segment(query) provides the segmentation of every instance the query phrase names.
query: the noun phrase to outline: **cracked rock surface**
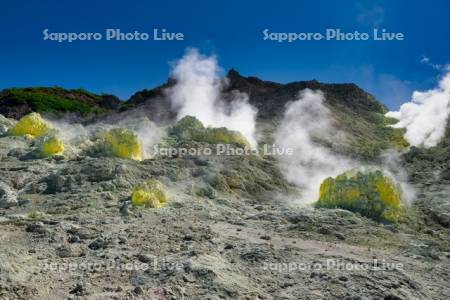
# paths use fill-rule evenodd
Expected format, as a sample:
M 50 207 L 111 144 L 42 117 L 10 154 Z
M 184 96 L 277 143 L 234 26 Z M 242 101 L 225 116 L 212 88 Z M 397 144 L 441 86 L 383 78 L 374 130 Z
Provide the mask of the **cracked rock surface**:
M 447 299 L 450 292 L 450 233 L 449 229 L 450 203 L 449 183 L 445 177 L 435 178 L 427 175 L 429 164 L 405 164 L 410 174 L 418 174 L 412 182 L 418 193 L 407 220 L 398 224 L 382 224 L 345 210 L 335 209 L 315 209 L 294 204 L 295 191 L 282 177 L 271 159 L 258 158 L 212 157 L 151 159 L 140 162 L 115 158 L 78 157 L 73 159 L 35 159 L 23 157 L 30 145 L 26 138 L 1 137 L 0 145 L 0 299 Z M 150 178 L 156 178 L 167 187 L 171 200 L 166 207 L 158 209 L 134 207 L 129 203 L 132 187 Z

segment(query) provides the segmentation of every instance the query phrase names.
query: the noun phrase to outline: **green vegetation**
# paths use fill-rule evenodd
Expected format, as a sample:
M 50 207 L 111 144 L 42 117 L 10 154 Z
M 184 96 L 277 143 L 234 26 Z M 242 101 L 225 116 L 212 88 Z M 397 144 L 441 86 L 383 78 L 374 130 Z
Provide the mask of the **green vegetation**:
M 170 134 L 175 136 L 182 141 L 189 141 L 204 142 L 210 144 L 229 144 L 244 148 L 250 148 L 250 145 L 244 136 L 240 132 L 229 130 L 225 127 L 215 128 L 210 127 L 206 128 L 203 125 L 198 119 L 192 116 L 186 116 L 177 122 L 177 124 L 170 129 Z
M 319 200 L 315 203 L 316 207 L 327 208 L 340 208 L 359 213 L 364 216 L 380 221 L 397 222 L 403 218 L 405 211 L 405 207 L 401 198 L 402 195 L 400 187 L 396 184 L 388 177 L 384 175 L 380 170 L 369 172 L 364 173 L 360 172 L 355 173 L 347 172 L 340 175 L 335 178 L 328 178 L 324 180 L 320 187 L 320 193 Z
M 134 107 L 135 107 L 135 104 L 128 101 L 124 102 L 122 102 L 120 106 L 120 111 L 125 111 Z
M 93 100 L 97 102 L 101 101 L 102 96 L 93 93 L 83 88 L 80 88 L 76 89 L 70 90 L 70 92 L 85 96 L 92 98 Z
M 334 107 L 330 107 L 341 129 L 347 133 L 348 142 L 345 151 L 366 160 L 372 160 L 377 158 L 384 150 L 393 149 L 403 150 L 409 147 L 409 143 L 404 138 L 405 130 L 389 127 L 397 121 L 391 118 L 386 118 L 382 112 L 355 111 L 347 107 L 343 106 L 338 108 Z
M 18 104 L 26 104 L 30 106 L 33 111 L 42 112 L 50 112 L 54 113 L 63 112 L 76 112 L 84 114 L 93 113 L 99 113 L 103 110 L 98 105 L 102 97 L 89 92 L 83 89 L 67 90 L 57 87 L 53 88 L 28 88 L 24 89 L 14 88 L 3 91 L 0 97 L 3 99 L 8 99 Z

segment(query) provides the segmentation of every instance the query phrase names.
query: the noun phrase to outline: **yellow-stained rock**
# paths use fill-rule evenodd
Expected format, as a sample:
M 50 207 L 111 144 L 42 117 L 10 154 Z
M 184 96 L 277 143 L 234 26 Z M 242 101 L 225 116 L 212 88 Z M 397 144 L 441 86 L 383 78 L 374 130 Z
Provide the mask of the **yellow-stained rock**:
M 48 157 L 55 155 L 62 155 L 64 151 L 65 147 L 65 146 L 62 140 L 57 137 L 50 137 L 46 139 L 45 140 L 41 146 L 41 152 L 43 156 Z
M 320 194 L 319 199 L 316 203 L 316 207 L 331 208 L 340 208 L 359 213 L 364 216 L 380 221 L 396 222 L 402 219 L 407 208 L 402 200 L 402 194 L 400 186 L 382 172 L 378 170 L 376 171 L 351 173 L 353 172 L 347 172 L 340 175 L 335 178 L 328 178 L 323 181 L 320 187 Z
M 185 116 L 176 123 L 171 129 L 170 133 L 179 139 L 187 141 L 192 141 L 203 142 L 211 144 L 226 144 L 235 145 L 239 147 L 251 149 L 250 143 L 247 140 L 240 132 L 231 130 L 224 127 L 204 127 L 202 123 L 196 118 L 192 116 Z
M 49 132 L 52 127 L 50 123 L 45 120 L 37 113 L 33 112 L 21 118 L 18 123 L 9 130 L 9 134 L 15 136 L 27 136 L 31 138 L 37 138 L 43 136 Z
M 143 148 L 141 143 L 137 135 L 132 131 L 128 129 L 124 128 L 112 128 L 114 129 L 100 133 L 100 139 L 98 142 L 102 144 L 101 146 L 106 154 L 116 157 L 125 158 L 136 160 L 143 160 Z
M 137 186 L 133 189 L 132 198 L 132 204 L 136 206 L 144 206 L 154 208 L 159 208 L 163 207 L 168 203 L 169 197 L 163 184 L 155 179 L 150 179 L 144 183 Z

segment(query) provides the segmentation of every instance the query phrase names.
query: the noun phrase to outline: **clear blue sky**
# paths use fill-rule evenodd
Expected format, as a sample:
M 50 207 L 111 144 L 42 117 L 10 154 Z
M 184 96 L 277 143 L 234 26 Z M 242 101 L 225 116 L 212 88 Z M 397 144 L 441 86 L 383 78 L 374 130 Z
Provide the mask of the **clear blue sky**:
M 187 47 L 196 47 L 205 54 L 215 53 L 225 71 L 233 66 L 244 75 L 254 75 L 263 79 L 281 82 L 316 79 L 325 82 L 354 82 L 370 92 L 392 108 L 409 99 L 411 91 L 433 87 L 441 71 L 431 64 L 449 64 L 450 40 L 449 1 L 233 1 L 56 1 L 0 1 L 0 88 L 27 86 L 60 86 L 70 88 L 82 87 L 97 92 L 113 93 L 125 99 L 138 90 L 153 87 L 166 81 L 170 70 L 169 63 L 181 57 Z M 46 28 L 53 32 L 104 32 L 104 28 L 119 28 L 123 31 L 140 31 L 151 32 L 155 27 L 185 33 L 185 40 L 181 42 L 133 41 L 123 42 L 101 41 L 62 43 L 44 41 L 42 31 Z M 362 31 L 371 32 L 374 27 L 405 33 L 405 40 L 388 42 L 370 41 L 306 41 L 287 43 L 264 41 L 262 31 L 267 28 L 274 32 L 322 32 L 327 28 L 340 28 L 344 31 Z M 421 62 L 422 56 L 430 58 L 427 63 Z

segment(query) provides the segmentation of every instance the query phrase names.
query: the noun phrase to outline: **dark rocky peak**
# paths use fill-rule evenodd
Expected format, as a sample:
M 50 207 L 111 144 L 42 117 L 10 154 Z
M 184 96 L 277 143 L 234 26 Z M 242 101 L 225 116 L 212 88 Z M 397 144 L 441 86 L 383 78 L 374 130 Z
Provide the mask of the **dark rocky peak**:
M 137 105 L 142 104 L 146 102 L 150 99 L 157 98 L 163 98 L 165 97 L 164 90 L 171 87 L 176 84 L 176 80 L 173 78 L 169 78 L 165 83 L 159 86 L 149 89 L 145 89 L 141 91 L 139 91 L 132 95 L 128 101 L 125 102 L 131 107 L 133 107 Z
M 135 110 L 144 110 L 148 112 L 149 117 L 159 120 L 176 115 L 164 91 L 177 83 L 174 79 L 170 78 L 163 84 L 151 89 L 147 89 L 137 92 L 127 102 L 122 102 L 116 97 L 112 95 L 98 95 L 82 89 L 70 90 L 57 87 L 47 88 L 34 88 L 12 89 L 5 90 L 0 93 L 0 113 L 9 117 L 18 118 L 32 111 L 55 113 L 77 112 L 83 114 L 110 114 L 120 109 L 121 112 Z M 231 69 L 227 74 L 227 83 L 222 92 L 225 99 L 231 100 L 234 96 L 234 91 L 239 91 L 245 93 L 249 96 L 249 102 L 259 110 L 258 117 L 263 118 L 274 118 L 284 111 L 286 103 L 297 99 L 300 91 L 305 89 L 320 90 L 324 92 L 327 105 L 352 113 L 382 113 L 386 111 L 385 107 L 372 96 L 354 84 L 329 84 L 320 82 L 316 80 L 291 82 L 286 84 L 263 80 L 253 76 L 246 77 L 242 75 L 235 69 Z
M 242 92 L 246 92 L 247 94 L 251 94 L 254 92 L 270 92 L 279 88 L 283 85 L 281 84 L 269 81 L 264 81 L 258 78 L 253 76 L 247 77 L 242 76 L 239 72 L 232 68 L 226 75 L 229 81 L 229 86 L 228 84 L 227 90 L 238 90 Z
M 248 94 L 250 103 L 259 109 L 259 117 L 265 117 L 269 118 L 284 111 L 285 104 L 298 98 L 298 93 L 303 89 L 320 90 L 325 94 L 327 104 L 333 106 L 346 106 L 350 109 L 357 111 L 375 112 L 382 113 L 386 111 L 385 106 L 378 101 L 371 95 L 352 83 L 334 84 L 322 83 L 316 80 L 304 81 L 298 81 L 285 84 L 276 83 L 271 81 L 265 81 L 253 76 L 248 77 L 242 76 L 236 69 L 231 69 L 227 75 L 229 82 L 226 92 L 233 90 L 238 90 Z
M 101 99 L 99 103 L 100 106 L 107 109 L 115 110 L 119 108 L 122 102 L 121 101 L 117 96 L 108 94 L 105 94 L 101 96 Z
M 164 122 L 175 117 L 176 115 L 172 108 L 169 100 L 165 94 L 165 90 L 175 84 L 175 80 L 173 78 L 169 78 L 166 83 L 151 89 L 145 89 L 132 95 L 129 100 L 123 103 L 121 109 L 121 115 L 131 115 L 142 116 L 144 115 L 157 122 Z

